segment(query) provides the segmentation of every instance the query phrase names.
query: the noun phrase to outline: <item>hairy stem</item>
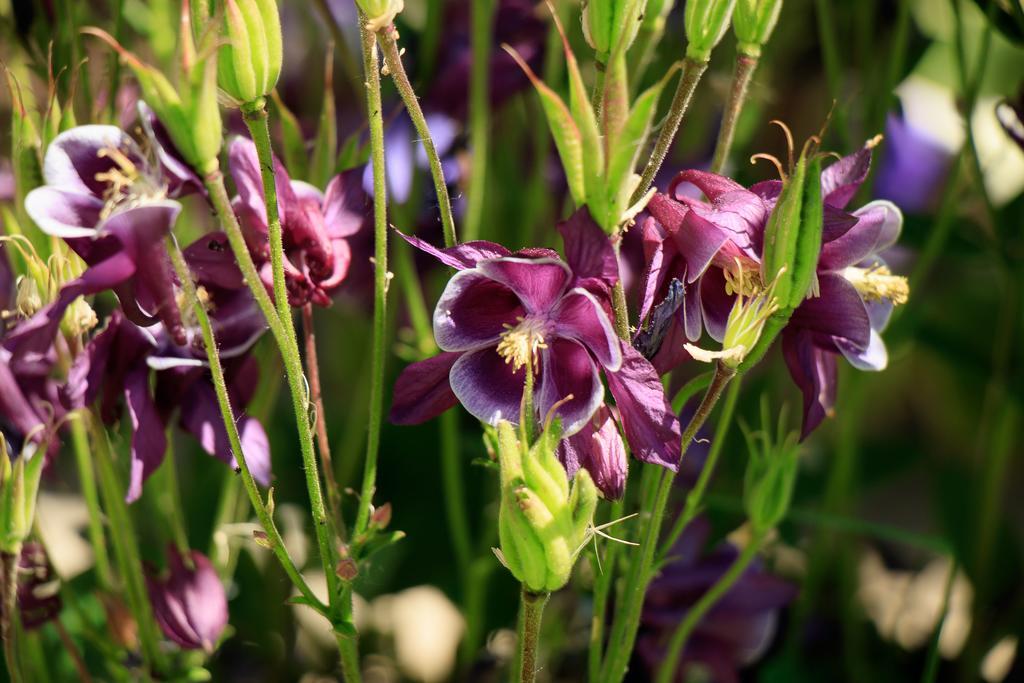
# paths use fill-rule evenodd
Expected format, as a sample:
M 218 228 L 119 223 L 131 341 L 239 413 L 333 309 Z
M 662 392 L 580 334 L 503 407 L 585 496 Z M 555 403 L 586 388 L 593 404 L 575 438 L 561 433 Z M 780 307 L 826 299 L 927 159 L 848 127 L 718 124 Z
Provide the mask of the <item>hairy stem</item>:
M 642 174 L 641 180 L 630 201 L 630 206 L 641 200 L 653 183 L 671 147 L 698 84 L 708 66 L 708 61 L 686 57 L 683 62 L 682 73 L 673 98 L 668 115 L 662 126 L 649 160 Z
M 522 683 L 532 683 L 536 680 L 537 666 L 537 653 L 540 630 L 544 608 L 549 597 L 549 593 L 533 593 L 524 586 L 521 593 L 521 603 L 518 633 L 518 651 L 517 660 L 518 680 Z
M 0 618 L 0 636 L 2 640 L 8 675 L 12 683 L 21 683 L 22 679 L 17 650 L 14 637 L 14 625 L 17 618 L 17 578 L 19 554 L 11 552 L 3 552 L 0 556 L 2 564 L 2 618 Z
M 343 529 L 343 519 L 341 513 L 341 492 L 335 475 L 326 424 L 326 414 L 323 401 L 312 307 L 312 303 L 306 303 L 302 308 L 302 325 L 304 336 L 305 362 L 310 391 L 310 399 L 315 411 L 315 419 L 317 443 L 327 491 L 328 505 L 335 524 L 339 525 L 339 529 Z
M 720 126 L 711 168 L 712 173 L 720 174 L 728 160 L 734 137 L 736 126 L 746 100 L 749 86 L 759 61 L 758 57 L 741 52 L 737 52 L 729 99 Z
M 605 682 L 616 683 L 624 677 L 635 640 L 646 589 L 653 576 L 653 562 L 664 517 L 675 474 L 663 467 L 658 474 L 657 486 L 652 505 L 641 513 L 642 534 L 640 540 L 640 545 L 631 562 L 625 579 L 621 605 L 618 609 L 609 642 L 609 648 L 603 669 Z M 683 433 L 681 441 L 680 465 L 696 434 L 710 415 L 726 387 L 737 371 L 718 363 L 715 374 L 701 403 Z
M 442 166 L 431 133 L 415 92 L 404 69 L 399 48 L 397 43 L 398 33 L 393 24 L 380 30 L 376 35 L 381 47 L 387 70 L 396 86 L 419 137 L 427 156 L 440 210 L 445 246 L 453 246 L 457 240 L 454 220 Z M 379 98 L 380 86 L 374 59 L 373 77 L 377 82 L 375 87 L 371 82 L 367 73 L 367 92 L 368 102 L 375 97 L 371 91 L 376 89 Z M 371 148 L 373 144 L 373 120 L 380 117 L 380 107 L 375 112 L 371 102 L 368 107 L 371 117 Z M 378 167 L 383 173 L 383 158 L 378 166 L 374 166 L 375 174 Z M 383 136 L 381 132 L 381 149 L 383 149 Z
M 761 537 L 750 540 L 729 568 L 687 613 L 672 635 L 667 653 L 657 673 L 656 683 L 672 683 L 676 678 L 680 659 L 690 635 L 703 618 L 733 586 L 755 558 L 761 544 Z
M 596 546 L 594 552 L 599 572 L 595 580 L 593 594 L 593 612 L 591 624 L 590 643 L 588 655 L 588 680 L 599 681 L 604 642 L 604 629 L 608 604 L 614 576 L 615 565 L 620 543 L 609 543 L 602 564 Z M 609 516 L 609 521 L 614 521 L 622 517 L 625 505 L 624 497 L 613 502 Z
M 219 355 L 217 344 L 209 317 L 198 295 L 190 272 L 179 247 L 173 238 L 168 238 L 168 251 L 185 296 L 185 300 L 191 304 L 201 329 L 216 397 L 231 449 L 246 491 L 264 531 L 267 535 L 267 543 L 274 553 L 291 582 L 314 609 L 325 615 L 330 611 L 313 593 L 294 564 L 265 504 L 245 458 Z

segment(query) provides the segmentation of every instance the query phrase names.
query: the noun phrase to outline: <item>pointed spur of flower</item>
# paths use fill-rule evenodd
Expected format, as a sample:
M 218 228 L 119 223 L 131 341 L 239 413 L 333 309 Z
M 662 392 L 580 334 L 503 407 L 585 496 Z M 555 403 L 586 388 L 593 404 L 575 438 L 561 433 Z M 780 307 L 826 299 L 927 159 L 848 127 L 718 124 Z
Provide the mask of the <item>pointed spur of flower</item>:
M 217 573 L 208 559 L 200 551 L 191 550 L 187 558 L 180 555 L 176 548 L 168 546 L 168 568 L 165 577 L 147 576 L 147 585 L 155 619 L 163 632 L 171 641 L 186 649 L 202 649 L 209 653 L 213 651 L 228 621 L 228 608 L 224 588 Z
M 595 418 L 606 402 L 602 373 L 616 402 L 619 418 L 636 458 L 675 469 L 678 458 L 679 423 L 668 404 L 655 369 L 631 347 L 618 340 L 610 321 L 610 286 L 618 277 L 611 243 L 583 209 L 561 227 L 566 243 L 567 262 L 549 250 L 529 250 L 512 255 L 501 245 L 475 243 L 444 250 L 425 247 L 442 262 L 460 269 L 448 284 L 433 314 L 435 339 L 444 354 L 406 367 L 396 385 L 390 419 L 399 424 L 413 424 L 432 418 L 459 402 L 479 420 L 495 426 L 501 420 L 518 423 L 527 365 L 537 380 L 535 421 L 553 409 L 562 426 L 564 438 L 585 432 L 585 436 L 571 442 L 571 452 L 564 453 L 568 465 L 586 466 L 608 496 L 621 494 L 621 478 L 613 473 L 624 469 L 618 432 L 607 425 L 607 411 Z

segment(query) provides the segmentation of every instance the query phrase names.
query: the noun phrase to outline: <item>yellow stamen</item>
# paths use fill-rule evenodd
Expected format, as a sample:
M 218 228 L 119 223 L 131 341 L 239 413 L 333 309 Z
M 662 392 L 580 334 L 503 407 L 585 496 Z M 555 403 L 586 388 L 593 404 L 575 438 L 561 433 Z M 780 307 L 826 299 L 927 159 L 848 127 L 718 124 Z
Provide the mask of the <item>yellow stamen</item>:
M 527 318 L 517 318 L 517 326 L 505 325 L 507 331 L 503 333 L 497 348 L 498 353 L 505 359 L 506 364 L 512 364 L 514 372 L 530 363 L 534 369 L 538 364 L 537 352 L 541 349 L 547 348 L 544 338 L 544 325 L 543 321 Z
M 730 268 L 723 268 L 723 272 L 726 282 L 726 293 L 749 297 L 755 296 L 765 289 L 758 268 L 746 266 L 737 256 L 734 260 L 734 266 Z
M 870 301 L 888 300 L 895 305 L 906 303 L 909 297 L 909 285 L 906 277 L 894 275 L 884 264 L 868 268 L 848 267 L 842 271 L 843 277 L 852 284 L 865 300 Z
M 159 200 L 166 196 L 166 188 L 160 187 L 144 177 L 137 165 L 122 150 L 112 147 L 105 147 L 97 152 L 98 157 L 111 159 L 115 165 L 107 171 L 96 173 L 94 179 L 108 184 L 103 196 L 105 204 L 100 213 L 101 218 L 106 219 L 120 206 L 127 204 L 138 204 L 140 199 Z

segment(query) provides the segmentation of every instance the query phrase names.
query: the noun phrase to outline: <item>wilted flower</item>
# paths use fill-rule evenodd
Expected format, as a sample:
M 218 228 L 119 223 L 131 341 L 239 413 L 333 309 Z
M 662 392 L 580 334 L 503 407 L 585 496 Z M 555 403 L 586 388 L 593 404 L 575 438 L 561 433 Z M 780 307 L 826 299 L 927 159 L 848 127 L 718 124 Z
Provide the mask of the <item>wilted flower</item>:
M 74 406 L 91 404 L 98 399 L 101 417 L 110 424 L 118 419 L 122 394 L 132 422 L 131 462 L 127 501 L 134 501 L 141 495 L 143 483 L 161 464 L 167 448 L 166 429 L 176 411 L 181 427 L 195 436 L 206 452 L 237 468 L 205 363 L 206 355 L 197 321 L 188 316 L 185 321 L 185 344 L 178 344 L 162 326 L 139 328 L 116 310 L 103 330 L 94 337 L 72 367 L 68 380 L 68 401 Z M 265 322 L 234 263 L 225 236 L 215 232 L 184 249 L 185 258 L 193 272 L 210 316 L 227 376 L 229 394 L 238 413 L 248 403 L 255 389 L 258 376 L 256 361 L 245 354 L 265 328 Z M 268 438 L 258 420 L 239 414 L 238 425 L 244 455 L 255 479 L 264 485 L 270 482 L 270 459 Z M 157 373 L 153 389 L 150 384 L 150 371 Z
M 879 199 L 849 214 L 845 208 L 867 176 L 874 139 L 859 151 L 825 168 L 821 177 L 823 204 L 822 247 L 810 295 L 795 309 L 783 333 L 783 351 L 792 376 L 804 394 L 804 437 L 814 429 L 833 406 L 835 387 L 835 355 L 841 353 L 858 369 L 882 370 L 888 358 L 879 333 L 884 328 L 894 305 L 906 302 L 908 292 L 906 279 L 892 274 L 878 253 L 895 243 L 902 226 L 902 214 L 894 204 Z M 645 316 L 675 278 L 688 284 L 685 297 L 653 363 L 664 373 L 685 357 L 680 348 L 685 340 L 696 341 L 704 328 L 717 341 L 723 341 L 736 294 L 751 296 L 764 291 L 769 284 L 756 277 L 738 277 L 741 271 L 755 276 L 760 266 L 765 225 L 782 188 L 781 181 L 766 181 L 746 189 L 730 179 L 706 172 L 684 171 L 673 182 L 667 195 L 656 195 L 646 208 L 654 219 L 644 224 L 649 267 L 641 314 Z M 710 203 L 676 195 L 676 188 L 683 182 L 693 183 L 706 195 Z
M 174 546 L 169 546 L 168 551 L 168 570 L 165 578 L 147 577 L 147 584 L 155 618 L 165 635 L 180 646 L 187 649 L 201 649 L 212 652 L 228 621 L 227 599 L 219 577 L 208 559 L 198 551 L 192 550 L 187 558 L 182 557 Z
M 771 642 L 776 630 L 779 610 L 792 601 L 797 592 L 794 586 L 766 572 L 756 563 L 749 567 L 732 587 L 708 612 L 696 627 L 687 643 L 676 679 L 683 682 L 695 668 L 705 668 L 715 683 L 734 683 L 739 681 L 739 670 L 760 658 Z M 725 540 L 707 554 L 702 554 L 711 532 L 709 521 L 698 517 L 689 526 L 670 553 L 673 558 L 650 585 L 646 594 L 636 648 L 637 654 L 650 671 L 655 672 L 663 661 L 665 642 L 686 614 L 732 565 L 740 551 L 731 543 Z
M 324 193 L 307 183 L 290 179 L 283 165 L 275 158 L 275 176 L 285 255 L 284 271 L 290 304 L 298 307 L 310 301 L 325 306 L 330 304 L 330 293 L 343 282 L 351 262 L 351 252 L 347 239 L 359 231 L 367 216 L 369 201 L 361 187 L 359 171 L 349 171 L 333 177 Z M 268 228 L 261 172 L 255 145 L 248 139 L 238 138 L 231 144 L 229 160 L 232 175 L 239 193 L 232 203 L 266 288 L 272 292 L 273 276 L 271 270 Z
M 434 338 L 444 353 L 407 367 L 398 380 L 390 419 L 400 424 L 424 422 L 459 402 L 477 418 L 493 426 L 503 419 L 517 424 L 528 366 L 537 380 L 534 418 L 543 418 L 551 411 L 561 422 L 564 436 L 584 435 L 571 443 L 568 467 L 587 466 L 606 496 L 620 495 L 624 481 L 625 463 L 610 463 L 624 454 L 617 432 L 608 425 L 608 412 L 600 412 L 605 402 L 602 371 L 617 405 L 618 416 L 637 458 L 676 469 L 681 433 L 654 368 L 640 354 L 617 338 L 609 318 L 609 287 L 619 278 L 614 254 L 608 239 L 583 209 L 560 226 L 566 245 L 567 261 L 548 249 L 530 249 L 513 254 L 500 245 L 478 241 L 439 251 L 412 237 L 407 240 L 460 271 L 450 280 L 434 311 Z M 610 479 L 602 473 L 620 473 Z

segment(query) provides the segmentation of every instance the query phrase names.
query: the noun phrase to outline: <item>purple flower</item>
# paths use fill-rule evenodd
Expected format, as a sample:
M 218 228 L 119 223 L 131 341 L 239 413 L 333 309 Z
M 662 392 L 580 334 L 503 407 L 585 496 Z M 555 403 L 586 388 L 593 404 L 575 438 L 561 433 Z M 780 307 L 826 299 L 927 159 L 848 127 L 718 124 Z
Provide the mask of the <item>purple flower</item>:
M 338 287 L 346 277 L 351 261 L 351 250 L 347 240 L 361 229 L 367 217 L 369 202 L 361 187 L 358 171 L 349 171 L 334 177 L 323 192 L 305 182 L 291 181 L 282 163 L 275 156 L 276 186 L 285 255 L 284 266 L 289 302 L 295 307 L 311 302 L 324 306 L 331 305 L 330 293 Z M 273 279 L 263 185 L 255 145 L 248 139 L 236 138 L 230 146 L 229 164 L 238 192 L 233 205 L 265 286 L 272 291 Z
M 228 621 L 228 611 L 226 595 L 219 577 L 208 559 L 198 551 L 192 550 L 186 559 L 171 545 L 168 549 L 168 573 L 163 579 L 147 576 L 148 590 L 155 618 L 165 635 L 180 646 L 187 649 L 201 649 L 212 653 Z
M 812 294 L 796 309 L 783 333 L 783 353 L 792 376 L 804 395 L 804 438 L 828 415 L 834 402 L 836 375 L 835 356 L 841 354 L 860 370 L 882 370 L 888 359 L 881 335 L 894 305 L 907 301 L 906 279 L 892 274 L 878 253 L 895 243 L 902 226 L 902 214 L 893 203 L 878 199 L 849 214 L 845 208 L 868 174 L 871 155 L 871 144 L 827 167 L 821 177 L 824 205 L 823 243 L 817 269 L 817 285 Z M 764 181 L 747 190 L 730 179 L 708 173 L 687 170 L 676 178 L 667 195 L 655 195 L 647 209 L 654 219 L 645 224 L 649 268 L 644 294 L 643 315 L 676 278 L 688 284 L 684 300 L 654 362 L 664 372 L 686 357 L 678 347 L 684 338 L 695 342 L 704 330 L 721 342 L 738 287 L 748 296 L 766 286 L 758 277 L 764 227 L 781 189 L 781 181 Z M 710 200 L 674 199 L 676 187 L 683 181 L 695 184 Z
M 200 329 L 191 318 L 186 318 L 185 343 L 180 345 L 161 325 L 148 328 L 138 327 L 116 310 L 106 325 L 88 344 L 69 372 L 67 403 L 75 407 L 99 401 L 100 415 L 108 424 L 118 420 L 122 397 L 132 423 L 130 479 L 126 498 L 130 503 L 140 497 L 144 481 L 160 466 L 167 448 L 166 430 L 176 413 L 180 427 L 194 435 L 206 452 L 236 468 L 207 367 Z M 243 282 L 223 234 L 214 233 L 187 247 L 184 255 L 211 310 L 210 317 L 223 361 L 245 456 L 255 479 L 266 486 L 270 480 L 270 456 L 268 439 L 259 421 L 239 413 L 254 394 L 258 373 L 257 362 L 245 354 L 265 329 L 265 322 Z M 151 389 L 150 372 L 155 371 L 155 383 Z
M 88 125 L 74 128 L 57 136 L 47 149 L 43 172 L 47 184 L 28 193 L 25 204 L 27 213 L 44 232 L 62 238 L 89 266 L 79 277 L 64 284 L 57 298 L 16 329 L 5 343 L 13 355 L 42 354 L 49 348 L 65 310 L 76 298 L 113 288 L 128 319 L 142 326 L 162 322 L 174 338 L 183 343 L 185 331 L 174 295 L 170 263 L 163 244 L 179 213 L 181 205 L 171 199 L 167 182 L 157 163 L 152 163 L 132 139 L 115 126 Z
M 513 254 L 500 245 L 479 241 L 440 251 L 413 237 L 406 240 L 460 271 L 450 280 L 434 311 L 434 336 L 443 353 L 405 368 L 396 385 L 391 420 L 404 425 L 428 420 L 459 402 L 479 420 L 493 425 L 503 419 L 517 424 L 528 364 L 535 374 L 535 417 L 542 419 L 551 411 L 560 418 L 565 439 L 560 450 L 571 476 L 578 466 L 587 467 L 607 497 L 620 496 L 625 480 L 625 451 L 605 401 L 602 373 L 616 402 L 618 417 L 637 458 L 676 469 L 679 450 L 680 431 L 655 370 L 640 354 L 617 337 L 610 321 L 609 291 L 618 276 L 614 253 L 607 238 L 583 209 L 560 226 L 566 245 L 567 261 L 548 249 L 530 249 Z
M 890 113 L 885 124 L 887 145 L 875 178 L 874 189 L 876 197 L 890 200 L 905 210 L 914 213 L 925 212 L 934 206 L 949 170 L 952 155 L 950 151 L 923 131 L 915 127 L 901 115 Z
M 386 183 L 389 198 L 400 204 L 407 202 L 411 193 L 416 169 L 429 170 L 429 162 L 424 147 L 407 113 L 403 111 L 388 124 L 385 131 L 386 168 Z M 460 174 L 460 166 L 451 151 L 459 131 L 457 122 L 445 114 L 427 111 L 425 115 L 426 122 L 442 164 L 446 183 L 450 185 L 457 182 Z M 373 165 L 372 160 L 362 169 L 362 186 L 367 195 L 373 193 Z
M 689 670 L 696 666 L 705 667 L 714 683 L 735 683 L 739 681 L 739 670 L 760 658 L 774 637 L 779 611 L 796 597 L 796 587 L 767 573 L 756 563 L 747 569 L 732 587 L 703 618 L 691 635 L 682 658 L 676 680 L 684 681 Z M 664 657 L 665 643 L 688 611 L 724 574 L 740 553 L 735 546 L 725 540 L 707 554 L 702 554 L 711 532 L 710 524 L 703 518 L 697 518 L 689 526 L 673 549 L 675 558 L 647 588 L 636 649 L 637 655 L 652 674 L 657 671 Z

